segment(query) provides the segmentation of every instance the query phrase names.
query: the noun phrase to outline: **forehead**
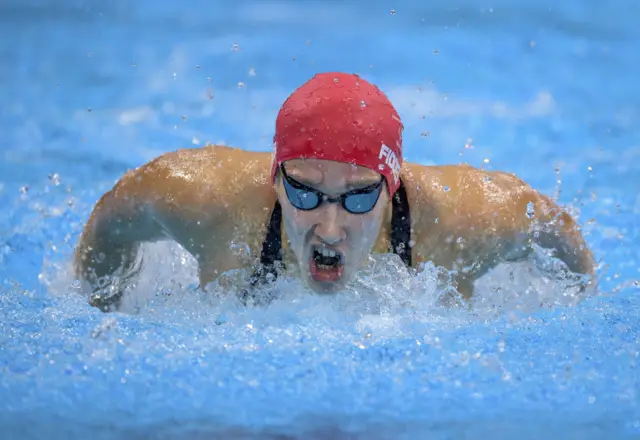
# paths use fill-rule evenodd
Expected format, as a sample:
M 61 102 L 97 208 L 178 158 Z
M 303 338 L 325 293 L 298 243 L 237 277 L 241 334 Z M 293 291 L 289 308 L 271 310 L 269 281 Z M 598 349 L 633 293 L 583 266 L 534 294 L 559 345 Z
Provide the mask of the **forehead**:
M 374 183 L 380 180 L 380 174 L 368 168 L 347 163 L 320 159 L 293 159 L 285 162 L 286 173 L 309 184 L 324 184 L 328 186 L 358 184 L 369 184 Z

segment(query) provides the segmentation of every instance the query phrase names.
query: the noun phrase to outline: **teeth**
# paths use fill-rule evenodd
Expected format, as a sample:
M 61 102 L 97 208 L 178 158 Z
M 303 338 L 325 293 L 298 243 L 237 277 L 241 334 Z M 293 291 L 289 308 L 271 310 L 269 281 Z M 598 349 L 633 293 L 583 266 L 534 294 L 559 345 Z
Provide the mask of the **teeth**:
M 321 253 L 325 256 L 330 257 L 335 257 L 336 253 L 334 251 L 326 249 L 322 249 Z
M 334 251 L 326 248 L 316 248 L 316 251 L 326 257 L 334 257 L 338 254 Z

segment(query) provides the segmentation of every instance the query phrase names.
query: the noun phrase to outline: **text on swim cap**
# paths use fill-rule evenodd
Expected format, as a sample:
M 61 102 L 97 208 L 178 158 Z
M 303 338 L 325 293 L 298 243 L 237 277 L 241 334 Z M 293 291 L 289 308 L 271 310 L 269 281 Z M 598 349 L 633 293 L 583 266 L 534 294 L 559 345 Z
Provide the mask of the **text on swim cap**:
M 398 159 L 396 155 L 390 148 L 383 144 L 380 150 L 379 155 L 380 160 L 384 159 L 385 164 L 391 169 L 394 177 L 395 184 L 398 184 L 400 171 L 400 164 Z

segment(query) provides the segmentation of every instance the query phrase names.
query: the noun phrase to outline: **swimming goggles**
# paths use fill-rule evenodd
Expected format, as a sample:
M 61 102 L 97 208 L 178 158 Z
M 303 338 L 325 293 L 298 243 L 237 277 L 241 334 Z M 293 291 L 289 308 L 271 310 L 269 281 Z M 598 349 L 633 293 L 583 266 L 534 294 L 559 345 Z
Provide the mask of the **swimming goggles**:
M 284 180 L 285 191 L 290 202 L 295 208 L 306 211 L 316 209 L 325 201 L 331 203 L 340 203 L 343 208 L 350 213 L 355 214 L 363 214 L 371 211 L 375 206 L 379 198 L 384 178 L 377 182 L 366 187 L 351 190 L 338 196 L 332 197 L 318 190 L 303 184 L 290 177 L 286 172 L 282 163 L 280 167 Z

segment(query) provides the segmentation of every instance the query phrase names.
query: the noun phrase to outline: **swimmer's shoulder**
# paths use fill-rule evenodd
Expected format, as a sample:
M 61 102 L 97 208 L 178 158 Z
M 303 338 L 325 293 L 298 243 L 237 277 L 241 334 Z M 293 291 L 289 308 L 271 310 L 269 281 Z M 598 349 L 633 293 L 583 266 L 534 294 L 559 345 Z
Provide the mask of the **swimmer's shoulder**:
M 174 204 L 181 209 L 196 208 L 201 205 L 242 203 L 254 198 L 268 198 L 272 190 L 269 179 L 270 153 L 253 152 L 231 147 L 216 145 L 208 145 L 200 148 L 189 148 L 165 153 L 136 169 L 128 172 L 122 179 L 122 185 L 127 186 L 130 190 L 144 192 L 150 197 L 161 198 L 169 205 Z
M 534 192 L 529 185 L 513 174 L 496 171 L 488 171 L 464 164 L 456 165 L 428 166 L 410 163 L 404 163 L 402 177 L 405 184 L 415 226 L 419 229 L 427 228 L 429 233 L 435 233 L 442 228 L 444 232 L 473 229 L 477 231 L 501 229 L 500 225 L 511 219 L 526 203 L 527 197 L 531 197 Z
M 438 202 L 445 206 L 461 208 L 460 204 L 464 201 L 473 204 L 480 202 L 484 204 L 502 204 L 508 199 L 522 192 L 531 190 L 530 186 L 514 174 L 497 171 L 488 171 L 465 164 L 432 166 L 412 163 L 404 163 L 402 177 L 408 192 L 410 199 L 415 199 L 417 203 L 426 202 Z

